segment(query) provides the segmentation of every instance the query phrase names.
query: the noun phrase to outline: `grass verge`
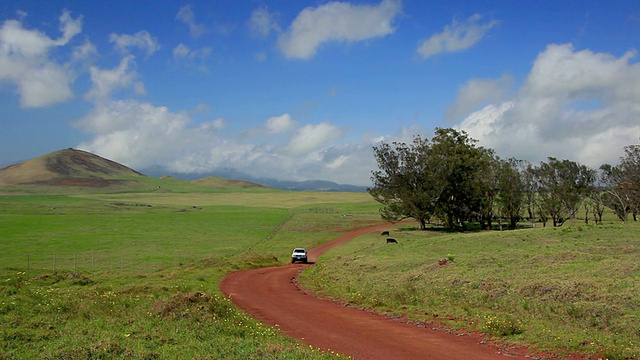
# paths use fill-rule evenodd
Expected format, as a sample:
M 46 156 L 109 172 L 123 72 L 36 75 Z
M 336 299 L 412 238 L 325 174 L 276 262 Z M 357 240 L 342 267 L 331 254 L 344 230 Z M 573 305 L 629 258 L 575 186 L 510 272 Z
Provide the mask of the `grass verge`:
M 371 235 L 361 237 L 329 252 L 319 264 L 302 273 L 301 283 L 316 293 L 380 312 L 407 317 L 414 321 L 436 324 L 457 331 L 474 330 L 507 344 L 531 345 L 535 351 L 560 354 L 578 353 L 609 359 L 640 358 L 640 255 L 639 224 L 611 222 L 596 226 L 574 223 L 558 228 L 539 228 L 505 232 L 453 233 L 434 231 L 422 232 L 406 227 L 391 232 L 400 244 L 386 244 L 384 238 Z

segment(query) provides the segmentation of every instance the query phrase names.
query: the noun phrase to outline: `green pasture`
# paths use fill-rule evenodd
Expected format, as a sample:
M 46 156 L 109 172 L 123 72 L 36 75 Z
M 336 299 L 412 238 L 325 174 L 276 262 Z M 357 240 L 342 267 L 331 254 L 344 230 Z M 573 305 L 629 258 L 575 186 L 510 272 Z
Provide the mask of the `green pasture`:
M 377 204 L 365 193 L 311 193 L 256 189 L 188 191 L 189 184 L 166 179 L 149 192 L 58 195 L 0 195 L 0 359 L 155 359 L 178 358 L 211 359 L 326 359 L 340 356 L 314 349 L 250 319 L 220 294 L 218 283 L 225 273 L 243 268 L 286 264 L 293 246 L 313 247 L 354 229 L 381 223 Z M 640 358 L 640 239 L 640 224 L 610 220 L 597 226 L 574 220 L 559 228 L 524 225 L 520 231 L 453 233 L 436 228 L 422 233 L 410 222 L 388 226 L 399 244 L 386 244 L 386 236 L 371 234 L 361 236 L 324 255 L 317 264 L 303 272 L 301 283 L 317 293 L 385 313 L 401 316 L 460 334 L 478 330 L 493 340 L 557 354 L 579 353 L 592 357 L 615 359 Z
M 247 317 L 220 294 L 218 283 L 225 273 L 242 268 L 276 265 L 288 262 L 291 250 L 295 246 L 311 247 L 355 228 L 380 222 L 376 205 L 363 194 L 305 193 L 251 190 L 238 191 L 230 196 L 218 193 L 136 193 L 132 194 L 16 195 L 0 196 L 0 359 L 83 359 L 92 358 L 151 359 L 182 358 L 207 359 L 312 359 L 341 357 L 284 337 L 277 329 L 269 328 Z
M 507 344 L 530 345 L 537 351 L 561 354 L 578 353 L 609 359 L 640 358 L 640 224 L 613 221 L 600 225 L 587 225 L 576 220 L 558 228 L 542 227 L 500 232 L 453 233 L 438 230 L 421 232 L 410 226 L 390 226 L 392 236 L 398 240 L 398 244 L 386 244 L 385 237 L 370 234 L 356 239 L 324 255 L 317 265 L 304 272 L 301 279 L 303 285 L 324 296 L 348 301 L 358 306 L 396 315 L 405 315 L 414 320 L 459 333 L 476 330 L 497 338 Z

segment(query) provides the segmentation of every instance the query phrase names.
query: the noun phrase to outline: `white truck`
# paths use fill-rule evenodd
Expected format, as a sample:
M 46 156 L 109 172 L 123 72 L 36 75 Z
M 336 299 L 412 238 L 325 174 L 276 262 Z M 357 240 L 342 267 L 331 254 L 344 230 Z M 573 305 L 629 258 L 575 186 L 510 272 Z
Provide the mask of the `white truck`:
M 308 257 L 306 249 L 302 248 L 295 248 L 292 253 L 291 259 L 291 263 L 295 263 L 296 261 L 300 261 L 304 263 L 308 263 Z

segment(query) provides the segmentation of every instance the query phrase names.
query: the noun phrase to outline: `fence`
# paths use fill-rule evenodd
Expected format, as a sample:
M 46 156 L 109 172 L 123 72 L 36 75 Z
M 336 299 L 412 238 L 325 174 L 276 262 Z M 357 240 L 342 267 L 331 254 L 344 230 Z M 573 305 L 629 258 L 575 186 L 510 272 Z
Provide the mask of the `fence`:
M 34 278 L 45 274 L 66 273 L 97 273 L 101 272 L 129 274 L 142 274 L 154 272 L 174 266 L 180 266 L 200 260 L 205 256 L 155 256 L 151 259 L 143 258 L 134 254 L 119 252 L 97 252 L 38 254 L 28 254 L 21 256 L 0 256 L 0 268 L 9 268 L 13 270 L 24 272 L 27 278 Z

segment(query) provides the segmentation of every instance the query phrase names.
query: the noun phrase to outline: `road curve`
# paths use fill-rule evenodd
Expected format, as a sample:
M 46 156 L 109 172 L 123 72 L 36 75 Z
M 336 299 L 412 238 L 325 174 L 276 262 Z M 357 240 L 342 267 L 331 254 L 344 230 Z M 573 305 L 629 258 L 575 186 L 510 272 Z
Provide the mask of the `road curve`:
M 503 359 L 526 358 L 523 356 L 501 354 L 497 348 L 479 343 L 477 339 L 467 336 L 458 336 L 441 331 L 433 330 L 398 321 L 323 299 L 317 298 L 302 291 L 295 285 L 295 279 L 298 273 L 309 265 L 297 264 L 235 272 L 230 274 L 221 281 L 220 288 L 233 302 L 255 318 L 271 326 L 277 326 L 286 334 L 312 346 L 351 356 L 356 359 L 379 359 L 384 360 L 407 359 Z M 357 230 L 309 251 L 310 262 L 315 262 L 320 254 L 332 247 L 358 236 L 374 231 L 378 231 L 388 225 L 383 225 Z

